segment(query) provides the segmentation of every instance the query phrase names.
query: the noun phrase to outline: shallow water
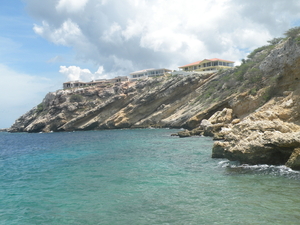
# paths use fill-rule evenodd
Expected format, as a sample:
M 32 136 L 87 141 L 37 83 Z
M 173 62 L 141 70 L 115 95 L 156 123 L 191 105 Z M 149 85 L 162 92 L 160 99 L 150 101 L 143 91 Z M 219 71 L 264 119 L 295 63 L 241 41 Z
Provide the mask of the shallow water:
M 118 130 L 41 134 L 11 133 L 0 133 L 0 224 L 131 224 L 296 224 L 300 224 L 300 173 L 285 167 L 262 165 L 256 166 L 242 165 L 224 160 L 211 158 L 212 139 L 204 137 L 181 138 L 169 136 L 177 130 L 159 129 L 138 129 L 134 130 Z

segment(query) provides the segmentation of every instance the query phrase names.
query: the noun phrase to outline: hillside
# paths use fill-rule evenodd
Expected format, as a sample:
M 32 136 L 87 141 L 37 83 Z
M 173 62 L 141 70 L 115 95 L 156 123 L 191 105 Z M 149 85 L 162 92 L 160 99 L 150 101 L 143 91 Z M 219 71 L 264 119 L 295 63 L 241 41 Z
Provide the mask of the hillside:
M 300 89 L 300 49 L 297 37 L 291 37 L 284 39 L 280 39 L 253 51 L 241 65 L 231 70 L 220 71 L 216 74 L 181 76 L 168 76 L 149 78 L 131 83 L 124 83 L 105 88 L 90 87 L 61 90 L 47 94 L 42 103 L 18 119 L 8 131 L 13 132 L 39 132 L 84 130 L 153 127 L 185 128 L 193 131 L 187 131 L 188 135 L 193 134 L 203 134 L 213 136 L 224 141 L 215 143 L 213 151 L 213 157 L 223 157 L 251 164 L 260 163 L 283 164 L 289 161 L 289 166 L 297 169 L 297 153 L 300 146 L 300 116 L 299 112 L 300 103 L 299 99 Z M 291 155 L 294 160 L 291 164 Z

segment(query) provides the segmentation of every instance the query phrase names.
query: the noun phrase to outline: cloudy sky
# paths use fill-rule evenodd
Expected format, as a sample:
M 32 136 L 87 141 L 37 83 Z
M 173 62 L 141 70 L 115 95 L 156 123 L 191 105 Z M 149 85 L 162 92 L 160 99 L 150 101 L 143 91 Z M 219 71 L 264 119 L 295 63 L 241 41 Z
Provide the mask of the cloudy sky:
M 61 88 L 63 82 L 70 80 L 79 80 L 88 81 L 92 79 L 113 77 L 120 75 L 126 75 L 134 71 L 149 68 L 161 68 L 176 69 L 180 66 L 206 58 L 221 58 L 238 62 L 254 49 L 263 45 L 275 37 L 282 37 L 284 32 L 292 27 L 300 25 L 300 0 L 285 1 L 281 0 L 173 0 L 15 0 L 1 0 L 0 5 L 0 76 L 1 80 L 0 99 L 0 128 L 8 127 L 20 116 L 42 101 L 45 94 Z

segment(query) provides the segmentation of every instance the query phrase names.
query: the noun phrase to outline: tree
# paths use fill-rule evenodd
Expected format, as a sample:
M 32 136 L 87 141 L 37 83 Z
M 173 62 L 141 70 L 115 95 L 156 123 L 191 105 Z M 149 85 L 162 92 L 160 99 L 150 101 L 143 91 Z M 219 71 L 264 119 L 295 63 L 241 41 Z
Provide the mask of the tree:
M 266 41 L 272 45 L 275 45 L 279 43 L 284 39 L 282 38 L 273 38 L 272 40 Z
M 300 27 L 294 27 L 290 29 L 284 33 L 285 36 L 293 38 L 297 37 L 300 33 Z

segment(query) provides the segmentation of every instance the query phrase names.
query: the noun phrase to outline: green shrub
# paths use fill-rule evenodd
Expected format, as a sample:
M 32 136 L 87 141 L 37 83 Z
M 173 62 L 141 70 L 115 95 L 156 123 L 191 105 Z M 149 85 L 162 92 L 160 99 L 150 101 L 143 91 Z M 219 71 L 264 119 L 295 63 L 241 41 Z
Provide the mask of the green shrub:
M 254 50 L 247 56 L 249 59 L 253 59 L 256 54 L 264 50 L 269 48 L 271 46 L 266 45 L 261 47 L 260 47 Z
M 246 73 L 251 66 L 253 66 L 254 62 L 250 61 L 252 62 L 247 62 L 242 64 L 238 67 L 236 72 L 233 75 L 237 81 L 242 81 L 244 78 L 245 73 Z
M 44 109 L 44 105 L 45 104 L 41 103 L 37 106 L 36 112 L 39 113 L 43 111 Z
M 297 44 L 300 44 L 300 37 L 296 37 L 295 40 Z
M 244 72 L 240 70 L 241 71 L 238 71 L 234 73 L 234 78 L 235 76 L 236 80 L 240 82 L 243 81 L 244 77 Z
M 263 94 L 263 98 L 266 102 L 268 101 L 272 98 L 278 95 L 278 88 L 275 86 L 270 86 L 266 91 L 264 95 Z
M 70 97 L 70 102 L 82 102 L 83 101 L 83 97 L 81 95 L 77 94 L 73 95 Z
M 257 88 L 255 87 L 251 89 L 249 93 L 250 95 L 255 96 L 257 93 Z
M 251 68 L 249 72 L 250 74 L 249 81 L 253 83 L 256 83 L 261 81 L 262 79 L 263 73 L 257 68 L 252 68 L 252 70 Z

